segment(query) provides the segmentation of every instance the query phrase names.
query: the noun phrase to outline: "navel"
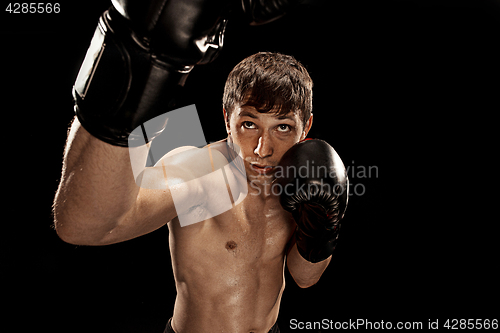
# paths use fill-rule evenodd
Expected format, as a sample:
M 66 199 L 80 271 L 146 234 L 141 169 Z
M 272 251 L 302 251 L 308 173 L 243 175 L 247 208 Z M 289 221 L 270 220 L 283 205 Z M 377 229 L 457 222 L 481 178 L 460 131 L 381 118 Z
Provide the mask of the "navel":
M 231 240 L 226 243 L 225 247 L 228 251 L 232 251 L 236 249 L 237 245 L 237 243 Z

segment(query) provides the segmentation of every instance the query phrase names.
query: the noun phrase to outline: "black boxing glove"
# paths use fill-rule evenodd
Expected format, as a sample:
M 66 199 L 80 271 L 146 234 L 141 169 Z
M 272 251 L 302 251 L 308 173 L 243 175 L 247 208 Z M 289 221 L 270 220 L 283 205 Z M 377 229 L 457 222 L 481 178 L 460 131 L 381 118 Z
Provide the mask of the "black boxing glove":
M 276 173 L 276 181 L 281 187 L 280 203 L 285 210 L 291 212 L 297 224 L 297 229 L 295 234 L 298 251 L 303 258 L 313 263 L 319 262 L 328 258 L 333 252 L 337 243 L 341 220 L 346 210 L 348 199 L 348 179 L 346 170 L 339 156 L 329 144 L 321 140 L 308 140 L 296 144 L 286 152 L 280 161 Z
M 144 144 L 145 139 L 138 131 L 132 132 L 146 121 L 179 107 L 175 103 L 175 99 L 194 65 L 212 62 L 222 47 L 229 0 L 172 0 L 168 1 L 150 0 L 145 1 L 133 0 L 113 0 L 113 6 L 102 15 L 88 51 L 73 88 L 76 115 L 84 128 L 94 136 L 108 143 L 118 146 L 139 145 Z M 166 125 L 166 118 L 149 124 L 146 142 L 159 135 Z
M 299 1 L 297 0 L 241 0 L 242 5 L 242 9 L 244 14 L 251 25 L 259 25 L 268 23 L 273 21 L 281 17 L 288 11 L 293 7 L 297 5 Z

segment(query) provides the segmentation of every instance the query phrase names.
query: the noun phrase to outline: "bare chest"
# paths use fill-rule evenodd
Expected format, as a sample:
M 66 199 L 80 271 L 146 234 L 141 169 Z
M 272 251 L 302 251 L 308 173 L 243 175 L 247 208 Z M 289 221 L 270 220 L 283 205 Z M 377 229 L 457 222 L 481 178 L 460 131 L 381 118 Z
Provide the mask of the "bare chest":
M 214 224 L 217 231 L 217 238 L 227 253 L 233 256 L 238 256 L 249 259 L 270 259 L 279 256 L 281 257 L 286 249 L 287 244 L 294 231 L 295 223 L 289 214 L 281 208 L 281 206 L 277 200 L 270 200 L 266 202 L 248 197 L 242 203 L 236 206 L 231 210 L 214 218 Z
M 241 273 L 264 268 L 268 265 L 282 264 L 288 243 L 294 232 L 296 225 L 289 213 L 283 210 L 278 200 L 261 200 L 248 195 L 243 201 L 231 209 L 221 214 L 199 223 L 183 227 L 177 222 L 169 224 L 170 232 L 170 246 L 174 261 L 180 264 L 185 268 L 184 263 L 190 263 L 189 268 L 197 271 L 201 275 L 205 276 L 219 270 L 229 270 Z
M 264 327 L 275 321 L 279 307 L 279 299 L 284 287 L 283 275 L 284 261 L 287 245 L 295 228 L 295 223 L 289 214 L 282 209 L 278 201 L 266 200 L 255 200 L 249 195 L 243 201 L 230 210 L 202 222 L 183 227 L 177 222 L 170 224 L 170 245 L 172 257 L 172 265 L 178 293 L 176 304 L 177 313 L 189 313 L 189 318 L 205 318 L 208 323 L 210 318 L 217 318 L 217 324 L 224 323 L 230 332 L 241 331 L 255 331 L 255 318 L 265 318 L 265 324 L 258 324 Z

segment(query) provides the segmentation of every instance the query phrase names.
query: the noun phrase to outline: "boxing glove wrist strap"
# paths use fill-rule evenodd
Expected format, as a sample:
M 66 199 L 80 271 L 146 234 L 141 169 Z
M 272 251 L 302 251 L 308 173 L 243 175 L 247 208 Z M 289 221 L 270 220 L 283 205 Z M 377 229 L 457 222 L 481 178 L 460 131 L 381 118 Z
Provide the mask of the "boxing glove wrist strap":
M 338 232 L 336 235 L 329 238 L 323 236 L 319 239 L 309 237 L 300 231 L 298 230 L 296 234 L 296 242 L 298 251 L 301 256 L 305 259 L 310 262 L 315 263 L 322 261 L 328 258 L 334 252 L 337 242 L 338 236 Z
M 315 263 L 325 260 L 334 252 L 336 246 L 340 228 L 340 222 L 334 217 L 329 217 L 322 205 L 310 204 L 301 205 L 293 214 L 295 219 L 302 222 L 297 228 L 295 236 L 298 252 L 303 258 L 310 262 Z

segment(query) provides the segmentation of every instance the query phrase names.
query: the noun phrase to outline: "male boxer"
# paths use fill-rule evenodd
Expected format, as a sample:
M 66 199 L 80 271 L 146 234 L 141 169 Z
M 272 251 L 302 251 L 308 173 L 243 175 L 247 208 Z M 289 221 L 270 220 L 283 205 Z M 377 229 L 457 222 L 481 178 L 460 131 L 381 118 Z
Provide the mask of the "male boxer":
M 226 182 L 241 182 L 241 174 L 245 174 L 246 195 L 228 210 L 199 222 L 182 226 L 178 217 L 182 213 L 172 197 L 179 196 L 189 203 L 210 189 L 198 179 L 210 179 L 204 170 L 207 149 L 192 149 L 163 157 L 154 168 L 144 170 L 139 180 L 134 177 L 130 157 L 131 149 L 141 149 L 141 139 L 132 135 L 134 129 L 172 107 L 176 92 L 183 84 L 190 70 L 196 65 L 210 62 L 222 45 L 226 12 L 232 1 L 199 0 L 166 2 L 152 1 L 137 3 L 114 1 L 113 7 L 103 15 L 74 87 L 76 117 L 71 127 L 65 151 L 61 182 L 54 201 L 55 226 L 59 236 L 66 242 L 83 245 L 102 245 L 116 243 L 144 235 L 168 223 L 172 263 L 177 292 L 173 316 L 169 321 L 165 333 L 213 332 L 254 333 L 279 332 L 276 322 L 284 286 L 285 259 L 291 274 L 299 286 L 305 288 L 316 283 L 330 262 L 347 202 L 347 179 L 343 165 L 333 149 L 325 141 L 315 140 L 303 141 L 312 125 L 312 82 L 305 68 L 292 57 L 274 53 L 260 53 L 246 58 L 233 69 L 228 78 L 223 97 L 223 112 L 227 134 L 228 151 L 238 145 L 243 173 L 225 174 Z M 273 19 L 279 12 L 269 15 L 269 10 L 259 9 L 259 2 L 243 1 L 247 16 L 259 18 L 260 22 Z M 211 148 L 209 166 L 223 165 L 230 155 Z M 153 139 L 166 127 L 164 123 L 153 129 L 146 141 Z M 211 209 L 209 198 L 203 209 Z

